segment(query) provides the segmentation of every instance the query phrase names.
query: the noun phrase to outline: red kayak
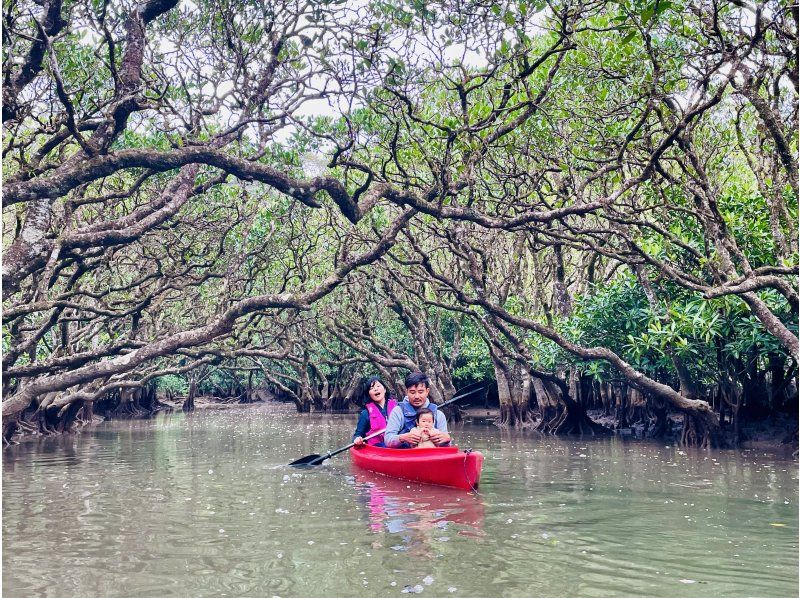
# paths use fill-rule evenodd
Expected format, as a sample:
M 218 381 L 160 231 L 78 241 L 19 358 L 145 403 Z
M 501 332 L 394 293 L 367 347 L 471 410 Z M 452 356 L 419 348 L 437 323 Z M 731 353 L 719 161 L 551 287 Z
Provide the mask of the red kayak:
M 361 468 L 392 477 L 425 483 L 471 490 L 476 489 L 479 483 L 484 457 L 480 452 L 462 451 L 455 447 L 445 447 L 414 449 L 393 449 L 364 445 L 349 449 L 354 464 Z

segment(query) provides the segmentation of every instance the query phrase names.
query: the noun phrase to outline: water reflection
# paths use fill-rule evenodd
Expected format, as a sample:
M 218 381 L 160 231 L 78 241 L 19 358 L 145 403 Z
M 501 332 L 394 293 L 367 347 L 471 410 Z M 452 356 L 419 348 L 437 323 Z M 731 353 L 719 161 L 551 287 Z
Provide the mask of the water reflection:
M 363 504 L 368 517 L 370 531 L 375 534 L 388 534 L 387 542 L 393 543 L 400 539 L 401 544 L 391 544 L 394 551 L 406 552 L 411 555 L 429 558 L 436 543 L 449 541 L 453 534 L 463 537 L 479 538 L 483 536 L 484 504 L 480 496 L 454 489 L 418 484 L 386 477 L 375 473 L 357 469 L 352 479 L 358 493 L 359 502 Z M 375 541 L 374 546 L 382 546 L 381 541 Z
M 360 591 L 382 596 L 421 589 L 428 595 L 538 597 L 630 595 L 663 596 L 791 596 L 797 592 L 797 463 L 761 452 L 691 451 L 665 443 L 624 442 L 617 439 L 562 439 L 479 426 L 455 427 L 459 446 L 480 449 L 486 457 L 479 495 L 396 480 L 352 467 L 345 453 L 305 472 L 286 467 L 291 460 L 346 444 L 353 427 L 352 417 L 300 416 L 279 406 L 265 405 L 232 412 L 198 413 L 186 420 L 180 413 L 154 422 L 112 422 L 78 435 L 33 439 L 3 452 L 3 596 L 59 595 L 68 596 L 339 596 Z

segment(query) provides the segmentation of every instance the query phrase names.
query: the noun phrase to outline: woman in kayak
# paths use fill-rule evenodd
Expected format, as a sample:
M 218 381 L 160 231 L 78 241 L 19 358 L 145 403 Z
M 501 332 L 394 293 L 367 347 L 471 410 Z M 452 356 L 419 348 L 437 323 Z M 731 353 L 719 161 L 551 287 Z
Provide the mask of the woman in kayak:
M 429 409 L 423 408 L 418 411 L 415 419 L 416 425 L 411 431 L 419 434 L 420 440 L 413 448 L 435 448 L 436 446 L 430 439 L 430 435 L 434 428 L 434 413 Z
M 365 443 L 374 446 L 385 446 L 383 433 L 365 441 L 364 438 L 386 427 L 386 423 L 390 412 L 398 404 L 392 396 L 387 397 L 386 385 L 376 375 L 366 379 L 363 383 L 360 390 L 360 401 L 364 406 L 360 413 L 356 429 L 353 436 L 353 441 L 357 447 Z

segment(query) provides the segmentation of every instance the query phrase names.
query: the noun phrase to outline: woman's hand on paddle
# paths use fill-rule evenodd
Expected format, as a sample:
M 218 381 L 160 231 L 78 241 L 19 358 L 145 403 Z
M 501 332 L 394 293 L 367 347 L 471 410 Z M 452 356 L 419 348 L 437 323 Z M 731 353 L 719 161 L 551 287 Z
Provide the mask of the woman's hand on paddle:
M 360 446 L 364 444 L 364 441 L 362 437 L 358 436 L 354 439 L 354 446 Z

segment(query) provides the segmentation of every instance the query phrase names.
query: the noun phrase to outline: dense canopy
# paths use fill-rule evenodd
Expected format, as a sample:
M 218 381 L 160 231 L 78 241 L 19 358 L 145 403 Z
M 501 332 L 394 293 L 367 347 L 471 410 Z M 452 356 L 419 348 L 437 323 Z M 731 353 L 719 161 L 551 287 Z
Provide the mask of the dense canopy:
M 673 0 L 461 2 L 327 1 L 19 0 L 3 6 L 3 438 L 32 425 L 48 432 L 91 417 L 93 404 L 113 397 L 116 407 L 167 390 L 192 397 L 202 383 L 262 384 L 294 400 L 299 410 L 342 408 L 360 375 L 376 371 L 395 384 L 408 369 L 428 372 L 437 398 L 451 398 L 458 386 L 475 381 L 496 381 L 504 425 L 535 426 L 551 432 L 603 432 L 586 414 L 587 407 L 615 408 L 619 426 L 634 416 L 664 434 L 668 411 L 684 414 L 683 441 L 705 445 L 722 443 L 725 420 L 737 426 L 741 413 L 796 412 L 798 335 L 798 8 L 781 2 L 682 2 Z

